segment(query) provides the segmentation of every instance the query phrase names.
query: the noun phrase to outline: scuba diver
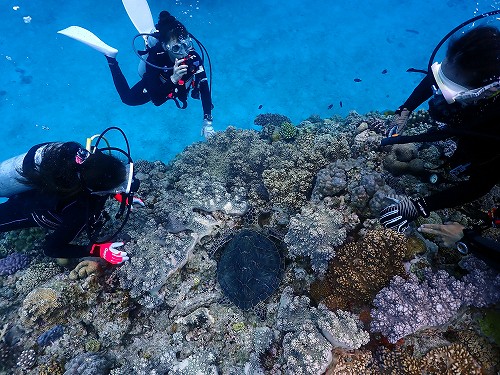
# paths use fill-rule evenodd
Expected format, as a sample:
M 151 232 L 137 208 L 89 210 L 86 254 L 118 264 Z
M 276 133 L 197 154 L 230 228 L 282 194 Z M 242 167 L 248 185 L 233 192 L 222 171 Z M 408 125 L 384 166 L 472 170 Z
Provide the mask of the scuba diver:
M 33 227 L 42 227 L 53 231 L 44 238 L 43 249 L 45 255 L 54 258 L 77 258 L 90 256 L 99 257 L 112 264 L 119 264 L 129 259 L 127 253 L 118 249 L 124 242 L 111 242 L 114 235 L 104 241 L 96 241 L 105 219 L 104 206 L 108 197 L 112 196 L 120 202 L 120 213 L 127 209 L 126 218 L 120 229 L 124 226 L 132 204 L 145 205 L 142 201 L 132 195 L 139 188 L 139 181 L 133 176 L 133 163 L 128 152 L 115 148 L 98 148 L 97 146 L 103 134 L 109 130 L 119 128 L 109 128 L 98 137 L 95 146 L 85 148 L 77 142 L 51 142 L 34 145 L 28 152 L 0 163 L 0 196 L 8 197 L 7 201 L 0 204 L 0 232 Z M 69 243 L 86 230 L 91 242 L 88 246 Z M 129 159 L 127 166 L 118 158 L 110 154 L 111 150 L 121 152 Z
M 131 87 L 122 72 L 116 59 L 117 50 L 103 42 L 88 30 L 75 26 L 57 32 L 83 42 L 104 54 L 107 60 L 116 89 L 123 103 L 132 106 L 142 105 L 151 101 L 155 106 L 159 106 L 171 99 L 179 109 L 186 109 L 189 92 L 192 98 L 201 99 L 203 111 L 203 119 L 201 135 L 207 138 L 215 133 L 213 126 L 211 90 L 204 65 L 204 53 L 206 49 L 194 36 L 187 31 L 186 27 L 167 11 L 160 12 L 157 24 L 149 26 L 149 19 L 151 15 L 147 3 L 142 3 L 143 8 L 140 13 L 147 14 L 146 21 L 139 22 L 141 26 L 134 22 L 137 15 L 132 16 L 132 12 L 137 13 L 137 4 L 127 4 L 131 1 L 124 1 L 125 8 L 139 31 L 134 40 L 138 37 L 144 38 L 146 51 L 135 51 L 140 59 L 139 70 L 141 80 Z M 202 52 L 202 56 L 195 51 L 193 44 L 193 39 L 197 42 Z M 134 7 L 131 11 L 128 7 Z
M 459 206 L 477 199 L 488 193 L 500 180 L 499 168 L 500 158 L 500 127 L 497 122 L 500 115 L 500 67 L 500 31 L 495 27 L 486 25 L 478 26 L 460 34 L 459 38 L 453 38 L 449 43 L 443 63 L 433 62 L 437 52 L 444 42 L 458 30 L 467 25 L 480 19 L 498 14 L 500 11 L 493 11 L 476 17 L 465 22 L 448 33 L 438 45 L 431 56 L 425 78 L 420 82 L 406 101 L 396 112 L 394 124 L 387 137 L 382 140 L 382 145 L 416 142 L 430 142 L 452 138 L 456 144 L 456 150 L 446 163 L 450 176 L 462 178 L 451 187 L 424 197 L 419 196 L 391 198 L 394 202 L 381 211 L 380 221 L 385 227 L 404 232 L 414 220 L 421 216 L 428 217 L 431 211 Z M 429 104 L 429 115 L 440 124 L 437 128 L 423 134 L 412 136 L 404 136 L 400 135 L 411 112 L 431 97 Z

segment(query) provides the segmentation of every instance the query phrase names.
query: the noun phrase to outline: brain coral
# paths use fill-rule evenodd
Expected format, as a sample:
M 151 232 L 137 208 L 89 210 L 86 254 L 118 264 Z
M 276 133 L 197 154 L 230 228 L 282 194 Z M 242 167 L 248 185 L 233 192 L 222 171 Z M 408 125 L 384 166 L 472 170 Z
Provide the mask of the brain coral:
M 311 287 L 311 294 L 314 299 L 323 303 L 331 309 L 345 309 L 370 303 L 378 291 L 388 284 L 393 275 L 405 275 L 403 261 L 406 250 L 406 241 L 404 236 L 392 230 L 376 230 L 367 232 L 366 236 L 356 243 L 349 243 L 337 249 L 337 255 L 330 263 L 324 279 L 316 281 Z

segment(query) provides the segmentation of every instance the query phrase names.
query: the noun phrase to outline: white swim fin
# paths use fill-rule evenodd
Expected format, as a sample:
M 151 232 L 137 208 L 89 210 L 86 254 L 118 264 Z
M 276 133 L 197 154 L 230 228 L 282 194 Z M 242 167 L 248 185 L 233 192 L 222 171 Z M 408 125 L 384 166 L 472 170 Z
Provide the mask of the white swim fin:
M 155 26 L 151 12 L 148 4 L 146 0 L 121 0 L 129 17 L 139 33 L 151 33 Z
M 88 30 L 84 28 L 77 26 L 71 26 L 67 28 L 59 31 L 57 33 L 64 35 L 81 42 L 91 47 L 109 57 L 115 58 L 116 54 L 119 53 L 117 49 L 108 45 L 101 40 L 94 34 Z

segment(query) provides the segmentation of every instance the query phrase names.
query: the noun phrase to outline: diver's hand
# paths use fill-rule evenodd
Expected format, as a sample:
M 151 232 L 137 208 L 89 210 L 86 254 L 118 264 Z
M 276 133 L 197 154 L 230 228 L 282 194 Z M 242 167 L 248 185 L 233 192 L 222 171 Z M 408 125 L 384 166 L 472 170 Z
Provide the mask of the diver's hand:
M 419 227 L 418 230 L 420 232 L 433 235 L 437 238 L 438 242 L 442 244 L 446 247 L 452 247 L 454 244 L 462 239 L 464 235 L 463 230 L 466 227 L 456 222 L 448 222 L 443 225 L 441 224 L 424 224 Z
M 212 125 L 212 120 L 211 116 L 209 117 L 204 118 L 203 123 L 201 134 L 205 139 L 207 139 L 215 134 L 215 131 Z
M 120 264 L 130 259 L 124 251 L 117 250 L 117 248 L 124 245 L 124 242 L 109 242 L 107 243 L 97 244 L 93 244 L 91 249 L 90 254 L 94 256 L 98 256 L 112 264 Z
M 398 135 L 402 132 L 406 125 L 408 120 L 411 113 L 412 112 L 405 108 L 401 109 L 403 110 L 397 111 L 396 111 L 395 115 L 394 115 L 390 125 L 390 128 L 387 133 L 387 137 L 397 136 Z
M 415 198 L 404 197 L 400 199 L 388 197 L 396 202 L 381 210 L 380 223 L 387 228 L 393 229 L 401 233 L 405 232 L 411 222 L 418 218 L 419 216 L 428 217 L 429 215 L 424 198 L 421 197 Z
M 176 59 L 173 69 L 173 72 L 170 78 L 171 80 L 174 84 L 178 84 L 183 75 L 187 73 L 187 71 L 188 65 L 184 64 L 184 59 Z

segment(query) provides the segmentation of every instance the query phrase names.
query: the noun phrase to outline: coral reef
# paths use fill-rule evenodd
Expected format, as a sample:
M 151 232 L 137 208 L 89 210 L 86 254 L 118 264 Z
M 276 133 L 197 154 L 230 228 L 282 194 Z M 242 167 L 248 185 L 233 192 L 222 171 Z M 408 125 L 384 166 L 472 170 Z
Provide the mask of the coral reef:
M 271 140 L 273 139 L 273 135 L 280 130 L 281 126 L 285 123 L 290 124 L 292 123 L 290 119 L 286 116 L 279 114 L 274 114 L 268 113 L 266 114 L 259 114 L 254 120 L 254 124 L 262 127 L 261 132 L 262 137 Z
M 497 274 L 493 282 L 489 282 L 485 273 L 476 269 L 461 280 L 455 278 L 447 274 L 443 269 L 434 273 L 428 268 L 424 273 L 424 279 L 421 283 L 415 275 L 410 274 L 408 280 L 395 276 L 391 281 L 390 285 L 379 292 L 372 303 L 375 307 L 371 313 L 373 319 L 371 327 L 371 331 L 380 331 L 393 343 L 405 336 L 415 332 L 421 328 L 445 324 L 455 315 L 462 306 L 475 306 L 482 307 L 500 301 L 498 290 L 498 281 L 499 275 Z
M 97 353 L 85 353 L 78 355 L 69 361 L 65 366 L 65 375 L 106 375 L 111 367 L 109 360 L 102 355 Z
M 101 267 L 87 259 L 71 272 L 69 266 L 60 267 L 43 256 L 39 248 L 46 231 L 39 228 L 0 234 L 0 257 L 20 253 L 30 257 L 32 263 L 0 277 L 0 338 L 0 374 L 106 374 L 115 375 L 194 374 L 333 374 L 444 374 L 475 373 L 494 374 L 499 371 L 498 348 L 480 329 L 479 319 L 498 310 L 500 275 L 474 258 L 458 256 L 413 233 L 406 239 L 394 232 L 381 230 L 378 220 L 379 211 L 388 203 L 388 194 L 423 194 L 446 187 L 444 183 L 432 185 L 409 174 L 396 177 L 384 170 L 384 161 L 391 150 L 379 146 L 388 117 L 373 112 L 363 116 L 352 111 L 345 119 L 335 116 L 326 120 L 314 115 L 294 126 L 286 116 L 269 114 L 257 118 L 261 132 L 228 127 L 206 141 L 192 144 L 169 163 L 136 161 L 135 170 L 142 182 L 139 193 L 146 206 L 133 211 L 125 228 L 115 240 L 124 241 L 131 260 L 121 265 Z M 275 292 L 246 311 L 229 302 L 217 280 L 217 268 L 224 245 L 245 227 L 286 243 L 283 277 Z M 421 160 L 426 167 L 438 166 L 440 156 L 453 151 L 453 144 L 445 141 L 397 151 L 396 160 Z M 450 219 L 469 224 L 474 221 L 467 212 L 450 209 L 433 213 L 428 219 L 439 224 Z M 489 208 L 500 196 L 500 189 L 496 189 L 475 204 L 475 209 Z M 416 128 L 407 130 L 410 135 L 430 127 L 426 111 L 415 116 Z M 382 332 L 367 332 L 370 323 Z M 370 317 L 370 306 L 376 293 L 375 304 Z
M 424 167 L 424 161 L 418 158 L 418 150 L 414 144 L 404 144 L 400 145 L 396 145 L 392 146 L 390 151 L 384 160 L 384 168 L 395 176 L 400 176 L 404 174 L 411 174 L 417 176 L 421 176 L 427 173 Z
M 319 274 L 324 274 L 328 265 L 328 261 L 335 256 L 335 248 L 341 245 L 346 240 L 346 229 L 344 225 L 344 216 L 337 210 L 328 208 L 323 205 L 307 205 L 303 207 L 300 213 L 292 217 L 289 224 L 289 229 L 284 240 L 288 247 L 288 256 L 295 260 L 298 257 L 310 257 L 312 269 Z
M 281 139 L 285 141 L 290 141 L 294 140 L 298 132 L 297 128 L 290 122 L 283 122 L 280 126 L 278 132 L 280 140 Z
M 101 274 L 103 271 L 101 262 L 97 261 L 89 260 L 85 260 L 81 262 L 70 272 L 69 277 L 72 280 L 83 279 L 90 275 L 97 274 Z
M 458 374 L 481 375 L 481 368 L 475 360 L 462 344 L 451 344 L 451 345 L 434 349 L 427 353 L 423 359 L 424 365 L 430 374 L 451 374 L 449 375 Z
M 57 325 L 45 332 L 37 338 L 37 342 L 39 346 L 43 347 L 51 344 L 59 338 L 64 334 L 64 330 L 63 326 L 59 325 Z
M 26 294 L 38 287 L 42 286 L 46 282 L 55 276 L 61 273 L 61 269 L 56 263 L 52 262 L 46 263 L 38 263 L 30 266 L 19 278 L 16 284 L 16 289 L 22 294 Z
M 25 268 L 29 265 L 30 261 L 29 257 L 22 253 L 13 253 L 2 259 L 0 259 L 0 276 L 10 275 L 16 273 L 16 272 Z
M 36 362 L 36 358 L 37 358 L 35 350 L 31 349 L 27 349 L 22 351 L 19 356 L 16 363 L 17 367 L 23 370 L 27 370 L 32 368 L 35 366 Z
M 331 362 L 332 358 L 331 352 L 332 348 L 331 344 L 319 333 L 315 327 L 309 324 L 303 324 L 300 330 L 285 334 L 283 341 L 284 355 L 287 367 L 286 374 L 292 375 L 318 375 L 323 373 Z
M 367 332 L 363 330 L 362 325 L 357 317 L 350 313 L 339 310 L 335 312 L 330 311 L 324 306 L 320 305 L 317 309 L 310 306 L 309 298 L 305 296 L 294 296 L 291 288 L 286 287 L 281 297 L 277 317 L 276 328 L 287 333 L 283 337 L 283 349 L 286 366 L 286 373 L 293 374 L 322 374 L 332 361 L 332 348 L 337 347 L 355 349 L 367 343 L 369 339 Z
M 338 249 L 336 257 L 330 262 L 328 271 L 323 279 L 315 282 L 311 287 L 311 294 L 314 299 L 323 303 L 331 309 L 348 309 L 369 304 L 374 297 L 383 287 L 387 285 L 393 276 L 406 274 L 403 262 L 407 251 L 407 247 L 405 237 L 392 230 L 376 230 L 368 232 L 359 242 L 346 244 Z

